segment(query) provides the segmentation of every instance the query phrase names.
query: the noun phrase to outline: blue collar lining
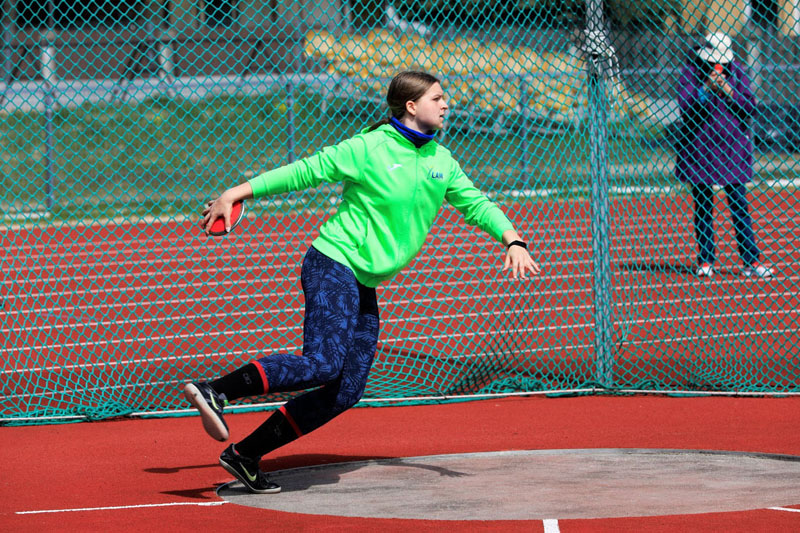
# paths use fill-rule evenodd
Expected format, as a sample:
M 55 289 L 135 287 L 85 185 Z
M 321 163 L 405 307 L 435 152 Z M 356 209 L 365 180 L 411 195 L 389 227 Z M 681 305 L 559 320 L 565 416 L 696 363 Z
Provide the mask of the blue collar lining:
M 420 148 L 435 138 L 435 133 L 429 134 L 425 134 L 416 130 L 407 127 L 394 117 L 391 117 L 390 124 L 406 138 L 414 144 L 416 148 Z

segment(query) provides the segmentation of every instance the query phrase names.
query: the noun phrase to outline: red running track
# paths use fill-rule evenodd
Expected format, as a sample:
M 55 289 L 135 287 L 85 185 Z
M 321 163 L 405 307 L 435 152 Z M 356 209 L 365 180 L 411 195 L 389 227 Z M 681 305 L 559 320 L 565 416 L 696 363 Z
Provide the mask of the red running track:
M 170 419 L 128 419 L 68 425 L 0 428 L 0 460 L 4 466 L 0 484 L 0 531 L 220 531 L 437 532 L 545 532 L 543 521 L 493 521 L 487 522 L 373 519 L 326 516 L 269 511 L 221 503 L 214 490 L 231 478 L 216 462 L 224 445 L 207 438 L 197 417 Z M 644 396 L 618 397 L 595 396 L 566 398 L 523 398 L 413 407 L 357 408 L 265 458 L 261 467 L 270 470 L 364 459 L 507 450 L 610 448 L 644 448 L 718 450 L 800 455 L 800 398 L 675 398 Z M 572 520 L 560 520 L 554 515 L 547 531 L 565 533 L 596 532 L 787 532 L 800 530 L 800 501 L 786 507 L 721 513 Z M 239 439 L 262 421 L 264 413 L 228 415 L 233 440 Z
M 3 234 L 3 287 L 6 297 L 0 334 L 8 340 L 0 350 L 3 412 L 97 403 L 123 398 L 137 409 L 165 409 L 161 391 L 188 377 L 213 376 L 252 358 L 277 351 L 299 352 L 303 302 L 297 279 L 302 253 L 320 220 L 272 217 L 247 220 L 229 239 L 201 239 L 195 226 L 185 223 L 52 228 Z M 503 250 L 478 231 L 464 228 L 459 215 L 445 209 L 422 255 L 398 278 L 380 289 L 383 335 L 369 394 L 381 394 L 403 378 L 412 394 L 447 392 L 471 367 L 480 383 L 518 371 L 556 389 L 595 380 L 589 208 L 585 200 L 516 205 L 508 209 L 523 234 L 531 236 L 544 275 L 525 283 L 507 281 L 498 273 Z M 758 386 L 779 390 L 795 389 L 800 369 L 793 357 L 800 345 L 796 324 L 800 305 L 800 277 L 796 269 L 800 236 L 797 193 L 779 191 L 754 198 L 753 209 L 765 257 L 780 273 L 773 281 L 742 279 L 722 199 L 718 199 L 719 253 L 724 274 L 709 282 L 692 277 L 691 209 L 685 197 L 613 200 L 611 207 L 615 366 L 620 383 L 635 384 L 651 379 L 677 387 L 726 389 L 731 374 L 750 376 Z M 487 365 L 487 354 L 502 354 L 502 365 Z

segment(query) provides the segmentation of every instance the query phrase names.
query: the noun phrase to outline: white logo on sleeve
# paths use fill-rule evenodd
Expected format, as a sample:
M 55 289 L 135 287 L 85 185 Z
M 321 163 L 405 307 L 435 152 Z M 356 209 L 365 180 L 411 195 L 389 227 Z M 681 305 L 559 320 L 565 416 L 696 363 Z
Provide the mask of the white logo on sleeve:
M 402 165 L 397 163 L 394 164 L 387 167 L 387 172 L 391 172 L 397 169 L 398 168 L 402 167 Z

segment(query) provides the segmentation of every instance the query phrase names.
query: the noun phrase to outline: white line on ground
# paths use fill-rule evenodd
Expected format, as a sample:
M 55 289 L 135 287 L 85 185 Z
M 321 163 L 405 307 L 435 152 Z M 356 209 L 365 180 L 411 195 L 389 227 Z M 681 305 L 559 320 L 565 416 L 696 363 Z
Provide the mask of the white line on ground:
M 43 264 L 45 259 L 50 259 L 53 267 L 68 264 L 76 259 L 90 259 L 99 254 L 107 259 L 133 253 L 145 244 L 153 247 L 153 252 L 158 252 L 172 254 L 184 251 L 190 246 L 175 246 L 175 238 L 192 239 L 192 234 L 176 234 L 174 228 L 171 233 L 164 237 L 131 238 L 127 235 L 120 237 L 112 235 L 101 241 L 85 239 L 72 241 L 62 249 L 54 249 L 45 238 L 41 238 L 33 244 L 13 245 L 5 250 L 10 253 L 24 253 L 37 259 L 33 264 Z M 674 216 L 654 215 L 644 215 L 632 221 L 622 216 L 612 218 L 613 226 L 620 235 L 639 234 L 644 227 L 650 228 L 650 238 L 674 233 L 685 238 L 694 238 L 688 226 L 676 228 L 672 226 L 676 220 Z M 538 224 L 535 232 L 538 236 L 538 241 L 561 240 L 571 231 L 576 233 L 566 242 L 590 242 L 590 236 L 581 233 L 589 228 L 588 223 L 569 223 L 550 225 Z M 273 231 L 256 231 L 248 233 L 249 239 L 255 242 L 270 242 L 281 250 L 294 250 L 294 252 L 279 252 L 279 256 L 302 256 L 302 246 L 307 240 L 283 239 L 280 230 Z M 464 238 L 477 239 L 476 244 L 491 244 L 493 241 L 472 230 L 468 230 L 460 223 L 447 222 L 437 226 L 437 235 L 460 239 Z M 770 216 L 771 224 L 781 226 L 794 220 L 791 214 Z M 729 220 L 722 220 L 720 224 L 720 230 L 729 232 L 733 229 Z M 121 264 L 140 264 L 139 258 Z M 265 257 L 276 254 L 269 252 Z M 29 267 L 22 266 L 23 271 Z M 186 257 L 187 261 L 194 258 Z
M 796 508 L 773 507 L 772 507 L 768 508 L 771 510 L 790 512 L 800 513 L 800 509 Z
M 56 509 L 46 510 L 17 511 L 15 514 L 19 515 L 51 513 L 72 512 L 87 512 L 92 511 L 115 510 L 164 507 L 185 506 L 217 506 L 229 503 L 226 501 L 216 501 L 212 502 L 174 502 L 159 504 L 145 504 L 118 506 L 97 507 L 89 508 Z
M 544 519 L 543 522 L 544 529 L 544 533 L 560 533 L 560 529 L 558 524 L 558 520 L 554 519 Z

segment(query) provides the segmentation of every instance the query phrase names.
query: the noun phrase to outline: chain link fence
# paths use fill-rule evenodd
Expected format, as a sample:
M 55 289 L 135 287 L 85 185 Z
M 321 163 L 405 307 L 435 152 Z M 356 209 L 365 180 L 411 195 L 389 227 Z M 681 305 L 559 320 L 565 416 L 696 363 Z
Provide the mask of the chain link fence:
M 441 401 L 501 394 L 628 392 L 779 394 L 798 393 L 798 192 L 798 41 L 800 6 L 792 1 L 553 2 L 545 0 L 443 2 L 436 0 L 207 1 L 5 0 L 3 4 L 2 161 L 0 260 L 3 299 L 0 404 L 1 422 L 17 424 L 90 419 L 127 414 L 183 414 L 178 388 L 186 380 L 209 379 L 270 352 L 299 351 L 303 326 L 298 264 L 319 223 L 337 206 L 340 187 L 325 187 L 254 201 L 246 222 L 227 238 L 206 240 L 196 226 L 203 203 L 232 184 L 343 140 L 386 115 L 385 94 L 390 78 L 404 69 L 422 69 L 441 77 L 450 108 L 447 127 L 439 136 L 477 185 L 502 206 L 531 245 L 545 273 L 527 284 L 500 277 L 502 249 L 445 205 L 419 258 L 399 277 L 379 288 L 383 332 L 364 403 Z M 712 81 L 715 60 L 697 62 L 709 34 L 725 34 L 733 59 L 719 68 L 735 94 Z M 694 163 L 715 174 L 710 183 L 679 180 L 681 152 L 689 146 Z M 272 407 L 287 397 L 272 395 L 234 408 Z M 749 177 L 740 189 L 723 186 L 738 169 Z M 752 93 L 752 105 L 734 108 L 736 94 Z M 728 209 L 738 190 L 746 212 Z M 686 118 L 696 105 L 715 110 Z M 724 159 L 731 145 L 744 159 Z

